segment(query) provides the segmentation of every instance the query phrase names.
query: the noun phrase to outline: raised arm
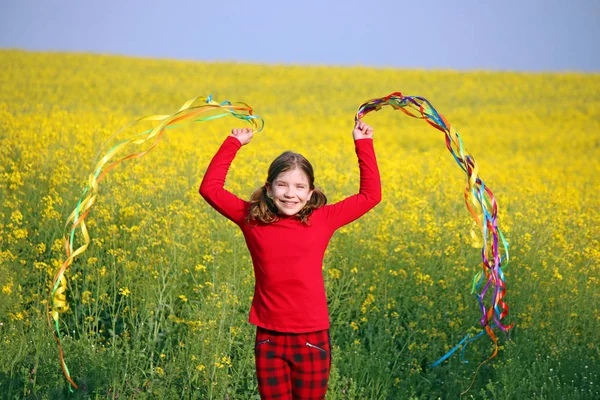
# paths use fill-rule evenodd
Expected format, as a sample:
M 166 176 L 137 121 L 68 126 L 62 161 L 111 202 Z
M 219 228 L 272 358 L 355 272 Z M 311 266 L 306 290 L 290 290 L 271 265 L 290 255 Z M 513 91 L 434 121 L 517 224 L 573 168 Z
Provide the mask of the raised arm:
M 238 225 L 242 224 L 246 216 L 248 203 L 225 189 L 224 190 L 226 176 L 232 162 L 241 146 L 249 143 L 252 137 L 253 133 L 251 129 L 247 128 L 245 129 L 233 129 L 231 135 L 227 137 L 211 161 L 206 171 L 199 189 L 200 193 L 207 202 L 220 213 Z
M 359 120 L 356 124 L 353 130 L 353 135 L 360 173 L 360 188 L 358 193 L 332 205 L 325 206 L 323 212 L 329 224 L 336 229 L 357 219 L 377 205 L 381 200 L 381 182 L 373 142 L 373 128 Z

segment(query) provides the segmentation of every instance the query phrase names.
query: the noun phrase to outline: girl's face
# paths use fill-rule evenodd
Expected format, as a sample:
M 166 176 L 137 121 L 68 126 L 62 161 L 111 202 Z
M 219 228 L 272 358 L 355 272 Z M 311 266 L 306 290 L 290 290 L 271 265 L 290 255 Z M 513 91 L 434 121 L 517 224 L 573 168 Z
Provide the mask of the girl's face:
M 286 171 L 279 174 L 270 186 L 267 186 L 267 192 L 272 198 L 276 207 L 280 213 L 288 216 L 292 216 L 299 212 L 306 204 L 311 197 L 313 192 L 310 188 L 308 176 L 301 170 L 298 168 Z

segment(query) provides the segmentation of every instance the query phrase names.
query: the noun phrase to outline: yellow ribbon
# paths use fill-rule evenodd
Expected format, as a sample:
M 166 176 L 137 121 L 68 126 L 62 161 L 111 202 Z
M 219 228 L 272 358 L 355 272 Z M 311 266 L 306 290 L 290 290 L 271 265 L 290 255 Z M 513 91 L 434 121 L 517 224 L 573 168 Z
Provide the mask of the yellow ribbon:
M 96 163 L 93 172 L 89 175 L 88 183 L 76 207 L 67 219 L 65 226 L 66 233 L 64 240 L 66 255 L 66 259 L 54 277 L 51 294 L 51 310 L 49 301 L 47 308 L 48 322 L 52 325 L 51 317 L 54 322 L 54 334 L 59 347 L 61 366 L 65 376 L 71 386 L 78 387 L 71 377 L 64 359 L 61 334 L 59 323 L 60 314 L 65 313 L 69 308 L 66 297 L 67 285 L 67 280 L 64 275 L 66 270 L 73 262 L 75 258 L 87 250 L 90 243 L 90 236 L 84 221 L 97 199 L 99 182 L 115 167 L 122 162 L 129 159 L 142 157 L 155 147 L 160 141 L 166 129 L 182 126 L 194 122 L 200 122 L 228 116 L 232 116 L 247 121 L 252 125 L 255 132 L 261 131 L 264 125 L 263 119 L 253 114 L 253 109 L 245 103 L 216 102 L 210 97 L 195 97 L 185 102 L 178 111 L 170 115 L 155 115 L 139 118 L 115 133 L 102 147 L 96 158 L 100 155 L 106 144 L 118 134 L 143 122 L 156 122 L 154 128 L 141 132 L 121 141 L 106 152 Z M 130 144 L 140 145 L 151 141 L 150 147 L 140 152 L 130 154 L 116 161 L 109 163 L 120 151 Z M 83 237 L 83 245 L 73 250 L 75 233 L 78 227 Z M 205 117 L 198 117 L 205 113 L 210 113 Z

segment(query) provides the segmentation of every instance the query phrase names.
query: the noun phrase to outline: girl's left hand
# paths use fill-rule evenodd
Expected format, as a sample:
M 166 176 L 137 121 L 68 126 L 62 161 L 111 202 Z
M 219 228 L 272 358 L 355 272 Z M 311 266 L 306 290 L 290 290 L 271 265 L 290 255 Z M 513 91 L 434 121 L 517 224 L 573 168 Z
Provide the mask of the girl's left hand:
M 361 120 L 358 120 L 355 125 L 353 131 L 353 136 L 354 140 L 364 139 L 369 138 L 369 139 L 373 139 L 374 132 L 372 127 Z

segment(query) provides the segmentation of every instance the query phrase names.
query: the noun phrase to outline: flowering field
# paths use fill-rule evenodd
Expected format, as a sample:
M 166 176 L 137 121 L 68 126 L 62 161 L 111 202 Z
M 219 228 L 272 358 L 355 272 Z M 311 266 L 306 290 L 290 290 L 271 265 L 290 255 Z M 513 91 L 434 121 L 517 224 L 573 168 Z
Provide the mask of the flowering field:
M 481 166 L 480 175 L 494 192 L 500 206 L 499 222 L 510 243 L 511 264 L 506 269 L 508 322 L 517 324 L 508 337 L 497 330 L 501 344 L 498 356 L 481 367 L 466 398 L 600 398 L 600 195 L 600 75 L 567 73 L 543 74 L 253 65 L 173 61 L 87 55 L 32 53 L 2 50 L 0 58 L 0 216 L 0 391 L 9 398 L 140 398 L 257 399 L 253 353 L 254 327 L 246 322 L 254 287 L 251 259 L 239 230 L 208 206 L 197 193 L 207 163 L 232 127 L 245 127 L 244 122 L 229 117 L 167 131 L 164 140 L 146 156 L 123 163 L 102 182 L 98 199 L 87 219 L 92 245 L 67 271 L 69 311 L 60 316 L 66 362 L 79 388 L 71 394 L 60 368 L 57 346 L 47 321 L 46 308 L 52 278 L 64 260 L 64 223 L 75 207 L 102 146 L 119 128 L 144 115 L 173 113 L 190 97 L 213 95 L 214 100 L 246 101 L 265 119 L 265 129 L 241 150 L 228 177 L 227 188 L 245 199 L 264 181 L 269 162 L 287 148 L 304 154 L 315 165 L 316 181 L 332 203 L 358 191 L 358 171 L 351 133 L 355 111 L 363 101 L 395 92 L 426 97 L 458 130 L 465 145 Z M 429 367 L 470 332 L 478 333 L 479 307 L 470 291 L 472 278 L 480 267 L 480 251 L 470 245 L 471 218 L 462 198 L 466 178 L 445 147 L 443 135 L 423 122 L 385 108 L 364 118 L 375 130 L 375 146 L 382 175 L 383 201 L 371 213 L 335 233 L 323 265 L 332 324 L 333 364 L 328 399 L 457 398 L 470 384 L 479 363 L 491 355 L 494 346 L 485 335 L 437 367 Z

